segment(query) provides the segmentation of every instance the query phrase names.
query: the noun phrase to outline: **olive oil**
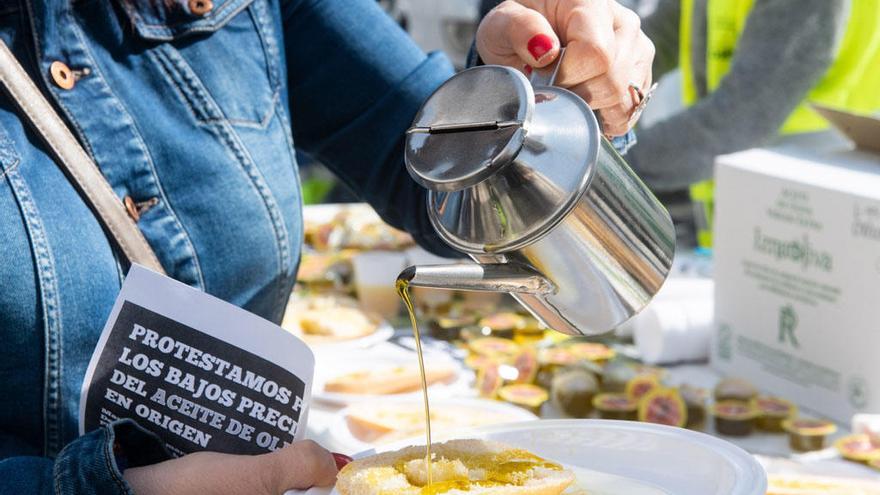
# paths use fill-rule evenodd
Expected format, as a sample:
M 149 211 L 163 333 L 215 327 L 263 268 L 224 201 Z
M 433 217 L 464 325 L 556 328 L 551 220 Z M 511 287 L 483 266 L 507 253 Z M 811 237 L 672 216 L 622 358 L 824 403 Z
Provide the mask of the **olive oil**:
M 495 453 L 475 453 L 462 452 L 457 455 L 453 454 L 449 459 L 434 460 L 434 480 L 432 484 L 419 487 L 419 495 L 438 495 L 454 490 L 467 491 L 475 487 L 522 486 L 527 479 L 531 470 L 538 468 L 553 470 L 562 470 L 561 465 L 541 458 L 524 450 L 513 449 Z M 398 472 L 408 476 L 406 467 L 412 459 L 399 461 L 394 467 Z M 470 479 L 473 472 L 480 473 L 478 479 Z
M 427 483 L 426 488 L 432 486 L 431 455 L 431 432 L 430 411 L 425 368 L 419 330 L 413 305 L 408 288 L 409 284 L 407 280 L 399 279 L 396 282 L 396 289 L 398 294 L 403 301 L 409 316 L 415 341 L 421 380 L 421 385 L 424 404 L 426 439 L 426 451 L 425 456 L 427 479 Z
M 487 472 L 487 478 L 479 481 L 461 480 L 441 480 L 434 484 L 432 472 L 430 410 L 424 361 L 419 329 L 409 288 L 409 280 L 397 279 L 395 287 L 407 310 L 413 330 L 420 372 L 425 418 L 426 443 L 425 456 L 425 463 L 427 484 L 419 491 L 423 495 L 437 495 L 453 489 L 468 490 L 473 484 L 481 486 L 497 486 L 515 482 L 519 474 L 538 466 L 550 469 L 562 469 L 559 465 L 544 460 L 528 452 L 519 450 L 508 451 L 500 455 L 496 454 L 477 456 L 470 456 L 461 460 L 469 467 L 478 467 Z M 402 465 L 397 467 L 398 471 L 403 472 Z

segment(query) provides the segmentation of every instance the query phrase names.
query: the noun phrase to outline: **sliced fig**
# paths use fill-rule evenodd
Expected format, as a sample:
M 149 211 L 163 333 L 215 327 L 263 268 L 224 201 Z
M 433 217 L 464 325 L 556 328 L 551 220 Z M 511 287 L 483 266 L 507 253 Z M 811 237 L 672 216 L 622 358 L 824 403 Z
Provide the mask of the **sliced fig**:
M 880 459 L 880 445 L 875 444 L 867 434 L 852 434 L 839 439 L 834 444 L 839 453 L 846 459 L 853 461 L 866 463 L 876 459 Z
M 465 358 L 464 363 L 465 365 L 474 370 L 478 370 L 488 365 L 494 364 L 498 364 L 498 360 L 492 357 L 479 354 L 471 354 Z
M 541 406 L 548 400 L 549 395 L 545 389 L 536 385 L 526 384 L 515 384 L 502 387 L 498 390 L 498 397 L 505 401 L 525 408 L 537 414 Z
M 638 401 L 647 394 L 653 390 L 658 388 L 660 385 L 657 379 L 654 375 L 638 375 L 627 383 L 626 390 L 626 394 L 636 401 Z
M 499 312 L 480 319 L 478 323 L 479 327 L 488 328 L 491 332 L 520 329 L 526 326 L 526 318 L 518 314 L 511 312 Z
M 503 379 L 499 371 L 499 365 L 495 363 L 491 363 L 479 369 L 476 380 L 476 388 L 479 396 L 486 398 L 495 398 L 503 383 Z
M 577 361 L 577 357 L 564 347 L 553 346 L 555 347 L 552 347 L 541 349 L 538 354 L 538 360 L 541 366 L 567 366 L 573 364 Z
M 616 353 L 613 349 L 601 343 L 585 342 L 577 342 L 568 345 L 567 349 L 578 358 L 585 359 L 595 362 L 605 362 L 615 357 Z
M 468 345 L 470 350 L 474 353 L 494 357 L 505 356 L 509 357 L 517 354 L 520 349 L 518 345 L 512 341 L 508 339 L 493 337 L 484 337 L 471 340 Z
M 638 417 L 640 421 L 666 425 L 671 426 L 684 427 L 687 423 L 687 408 L 683 399 L 677 390 L 669 388 L 654 388 L 641 398 L 639 402 Z
M 514 382 L 515 383 L 534 383 L 538 370 L 538 363 L 536 353 L 531 348 L 527 348 L 517 355 L 512 364 L 518 370 L 518 375 Z

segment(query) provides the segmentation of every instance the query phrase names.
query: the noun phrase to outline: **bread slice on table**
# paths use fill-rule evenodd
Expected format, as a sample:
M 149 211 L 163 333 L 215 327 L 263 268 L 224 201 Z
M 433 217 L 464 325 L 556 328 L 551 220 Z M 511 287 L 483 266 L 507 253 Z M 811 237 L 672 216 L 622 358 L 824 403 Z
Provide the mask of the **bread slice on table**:
M 470 439 L 433 444 L 431 469 L 433 482 L 429 489 L 423 490 L 427 482 L 424 446 L 414 446 L 357 460 L 345 466 L 338 475 L 336 487 L 341 495 L 440 495 L 560 495 L 574 480 L 574 474 L 557 463 L 543 459 L 525 450 L 515 448 L 499 442 Z
M 353 394 L 374 394 L 379 395 L 405 393 L 420 390 L 421 384 L 421 378 L 418 366 L 411 365 L 409 366 L 381 367 L 376 369 L 361 370 L 348 373 L 332 378 L 325 383 L 324 388 L 326 392 Z M 447 383 L 453 381 L 457 375 L 457 368 L 451 364 L 437 364 L 426 367 L 426 381 L 429 386 L 441 382 Z
M 872 479 L 861 479 L 832 477 L 798 474 L 776 474 L 768 476 L 768 488 L 767 495 L 880 495 L 880 481 Z

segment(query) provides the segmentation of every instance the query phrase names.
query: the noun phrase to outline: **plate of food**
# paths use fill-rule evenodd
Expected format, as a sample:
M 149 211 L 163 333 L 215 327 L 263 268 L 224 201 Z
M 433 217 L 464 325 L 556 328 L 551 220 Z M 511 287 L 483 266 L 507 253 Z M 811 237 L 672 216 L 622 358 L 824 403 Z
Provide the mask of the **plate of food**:
M 310 295 L 306 296 L 294 296 L 289 303 L 281 326 L 301 339 L 314 348 L 322 346 L 335 345 L 363 348 L 388 340 L 394 333 L 393 328 L 379 316 L 363 310 L 354 299 L 336 295 Z
M 480 428 L 464 433 L 459 439 L 433 445 L 432 486 L 426 492 L 425 446 L 387 446 L 388 450 L 378 454 L 371 452 L 359 456 L 339 472 L 335 489 L 312 489 L 308 494 L 369 495 L 387 493 L 420 495 L 424 493 L 458 495 L 474 494 L 561 495 L 764 495 L 767 488 L 766 474 L 755 458 L 739 448 L 718 438 L 684 429 L 638 422 L 602 420 L 545 420 Z
M 350 451 L 355 452 L 414 438 L 424 438 L 424 411 L 421 396 L 409 398 L 391 399 L 355 404 L 338 412 L 330 428 L 334 443 L 351 447 Z M 441 398 L 430 401 L 432 431 L 437 439 L 479 426 L 537 420 L 537 416 L 523 409 L 506 403 L 482 399 Z
M 421 380 L 418 364 L 415 356 L 390 355 L 385 357 L 375 356 L 364 358 L 327 359 L 318 362 L 313 387 L 313 398 L 323 402 L 339 405 L 385 400 L 391 398 L 421 398 Z M 466 375 L 460 364 L 451 359 L 431 355 L 426 357 L 426 380 L 432 396 L 444 395 L 452 389 L 467 390 Z
M 333 252 L 304 252 L 301 257 L 300 263 L 297 273 L 297 287 L 303 290 L 314 292 L 348 292 L 351 288 L 352 269 L 351 260 L 356 253 L 353 249 Z
M 351 204 L 326 204 L 306 206 L 303 211 L 304 231 L 305 243 L 320 251 L 335 250 L 350 248 L 365 250 L 378 249 L 400 249 L 412 246 L 414 242 L 411 236 L 386 224 L 370 206 L 364 203 L 355 203 Z

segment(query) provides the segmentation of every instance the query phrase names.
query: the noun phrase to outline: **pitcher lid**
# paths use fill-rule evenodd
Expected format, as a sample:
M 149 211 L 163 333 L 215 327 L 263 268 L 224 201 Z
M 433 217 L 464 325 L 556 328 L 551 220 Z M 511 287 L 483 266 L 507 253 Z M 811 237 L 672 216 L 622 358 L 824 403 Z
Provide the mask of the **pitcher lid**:
M 589 183 L 600 145 L 598 124 L 592 110 L 576 95 L 562 88 L 542 86 L 533 88 L 521 72 L 502 66 L 482 66 L 466 70 L 454 76 L 438 88 L 422 106 L 406 136 L 405 160 L 410 176 L 429 189 L 428 202 L 429 217 L 438 233 L 446 242 L 460 250 L 471 253 L 504 252 L 516 249 L 540 237 L 550 229 L 574 206 Z
M 515 157 L 522 145 L 526 127 L 533 109 L 533 92 L 525 77 L 517 71 L 502 66 L 482 66 L 463 71 L 447 81 L 425 102 L 407 133 L 405 159 L 410 174 L 417 182 L 430 189 L 438 191 L 456 191 L 475 185 L 488 177 Z

